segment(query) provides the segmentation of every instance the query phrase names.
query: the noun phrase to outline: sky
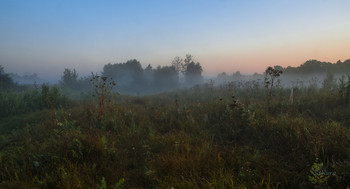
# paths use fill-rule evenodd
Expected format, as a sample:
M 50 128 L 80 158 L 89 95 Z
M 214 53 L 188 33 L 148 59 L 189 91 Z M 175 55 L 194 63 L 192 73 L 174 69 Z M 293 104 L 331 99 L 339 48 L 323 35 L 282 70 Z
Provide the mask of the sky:
M 285 66 L 298 66 L 308 60 L 313 59 L 332 62 L 339 60 L 343 61 L 350 58 L 350 0 L 340 0 L 234 0 L 101 0 L 97 1 L 85 0 L 0 0 L 0 63 L 7 72 L 17 73 L 21 75 L 26 74 L 37 73 L 40 77 L 48 79 L 58 79 L 66 68 L 76 69 L 81 76 L 94 72 L 101 72 L 104 64 L 125 62 L 130 59 L 138 59 L 144 68 L 150 63 L 154 68 L 160 65 L 170 65 L 174 57 L 178 56 L 183 57 L 187 54 L 191 54 L 203 67 L 203 75 L 214 76 L 221 72 L 232 73 L 239 71 L 244 74 L 262 73 L 269 66 L 278 65 Z

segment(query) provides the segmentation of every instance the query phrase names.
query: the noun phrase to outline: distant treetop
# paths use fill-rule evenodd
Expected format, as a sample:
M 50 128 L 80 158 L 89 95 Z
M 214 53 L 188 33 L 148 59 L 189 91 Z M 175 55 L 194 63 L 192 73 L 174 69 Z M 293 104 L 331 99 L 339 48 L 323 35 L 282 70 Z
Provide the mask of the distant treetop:
M 342 63 L 339 59 L 336 63 L 327 62 L 323 62 L 316 60 L 309 60 L 297 67 L 293 67 L 289 66 L 285 68 L 284 68 L 280 66 L 274 66 L 275 70 L 276 69 L 282 70 L 285 74 L 316 74 L 337 73 L 342 74 L 349 73 L 350 71 L 350 59 L 343 61 Z

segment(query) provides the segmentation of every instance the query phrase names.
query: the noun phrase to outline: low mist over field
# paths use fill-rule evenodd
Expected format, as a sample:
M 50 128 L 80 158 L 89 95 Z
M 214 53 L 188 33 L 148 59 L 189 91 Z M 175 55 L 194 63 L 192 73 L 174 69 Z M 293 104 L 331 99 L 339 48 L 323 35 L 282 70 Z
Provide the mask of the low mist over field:
M 17 87 L 34 84 L 39 85 L 47 83 L 56 85 L 64 90 L 72 92 L 90 92 L 93 90 L 92 77 L 96 75 L 107 78 L 117 83 L 114 91 L 124 94 L 141 95 L 178 90 L 184 88 L 189 88 L 206 84 L 210 84 L 214 86 L 224 85 L 230 83 L 235 83 L 235 85 L 243 85 L 247 83 L 255 82 L 260 85 L 265 85 L 264 83 L 268 76 L 267 72 L 255 73 L 251 75 L 243 74 L 239 71 L 232 73 L 223 72 L 211 77 L 202 75 L 204 71 L 200 63 L 196 61 L 192 55 L 187 54 L 184 58 L 179 57 L 175 57 L 170 65 L 153 67 L 149 64 L 147 67 L 143 68 L 141 63 L 137 59 L 132 59 L 122 63 L 109 63 L 103 66 L 102 71 L 92 71 L 90 75 L 82 76 L 77 72 L 75 68 L 65 68 L 59 80 L 50 81 L 42 79 L 35 72 L 34 74 L 21 76 L 15 73 L 6 73 L 3 68 L 3 75 L 12 79 L 14 84 L 13 89 L 17 83 Z M 323 62 L 316 60 L 309 60 L 297 67 L 283 67 L 276 64 L 273 68 L 282 72 L 276 81 L 279 86 L 288 88 L 297 86 L 304 87 L 311 85 L 321 89 L 325 80 L 330 79 L 335 83 L 339 83 L 343 77 L 343 79 L 347 77 L 350 72 L 350 59 L 343 62 L 339 60 L 337 63 Z

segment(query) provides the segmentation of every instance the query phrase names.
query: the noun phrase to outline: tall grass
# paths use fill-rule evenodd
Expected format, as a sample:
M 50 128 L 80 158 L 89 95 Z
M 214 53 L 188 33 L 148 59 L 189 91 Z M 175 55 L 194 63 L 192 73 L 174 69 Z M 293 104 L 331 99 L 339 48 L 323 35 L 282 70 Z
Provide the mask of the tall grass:
M 23 122 L 22 128 L 12 129 L 1 125 L 3 130 L 12 130 L 0 134 L 0 188 L 112 188 L 120 187 L 129 188 L 302 188 L 319 186 L 310 181 L 311 171 L 315 164 L 320 165 L 317 170 L 329 175 L 321 187 L 343 188 L 349 185 L 350 156 L 349 105 L 344 98 L 335 87 L 329 90 L 312 88 L 313 86 L 293 88 L 293 101 L 290 100 L 291 88 L 274 87 L 272 94 L 265 88 L 263 83 L 256 81 L 249 81 L 218 86 L 207 84 L 179 91 L 142 97 L 124 96 L 115 96 L 103 106 L 103 116 L 99 116 L 98 105 L 94 100 L 75 102 L 75 106 L 65 107 L 59 97 L 42 98 L 55 89 L 33 91 L 32 100 L 37 99 L 35 110 L 41 111 L 45 119 L 36 114 L 29 114 L 17 107 L 29 107 L 28 105 L 19 105 L 6 115 L 11 117 L 6 119 L 14 119 L 16 114 L 26 115 L 40 120 Z M 7 94 L 9 98 L 13 98 L 22 103 L 25 94 Z M 53 111 L 45 99 L 52 99 Z M 268 104 L 271 94 L 274 100 Z M 54 117 L 49 113 L 54 111 Z

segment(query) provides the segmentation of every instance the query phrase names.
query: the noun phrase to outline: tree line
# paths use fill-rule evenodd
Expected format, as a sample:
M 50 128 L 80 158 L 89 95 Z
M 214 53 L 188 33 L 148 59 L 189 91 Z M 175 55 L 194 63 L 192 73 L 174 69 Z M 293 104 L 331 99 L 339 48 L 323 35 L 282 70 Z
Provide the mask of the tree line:
M 325 74 L 329 73 L 336 74 L 346 74 L 350 72 L 350 59 L 348 59 L 343 62 L 339 60 L 335 63 L 318 61 L 319 60 L 309 60 L 297 67 L 295 67 L 289 66 L 284 68 L 281 66 L 275 66 L 275 69 L 282 70 L 285 74 L 298 75 L 319 74 Z
M 171 64 L 166 66 L 158 66 L 154 69 L 150 64 L 143 69 L 141 64 L 138 60 L 133 59 L 120 63 L 109 63 L 104 66 L 102 72 L 98 75 L 111 78 L 117 82 L 117 90 L 122 93 L 143 94 L 158 92 L 175 89 L 181 87 L 187 87 L 199 84 L 204 80 L 202 75 L 203 69 L 199 62 L 195 61 L 192 55 L 187 54 L 184 58 L 176 57 L 172 60 Z M 350 59 L 343 62 L 339 60 L 335 63 L 318 61 L 319 60 L 309 60 L 299 66 L 295 67 L 290 66 L 284 67 L 277 65 L 272 68 L 283 71 L 284 75 L 294 75 L 305 76 L 317 74 L 348 74 L 350 71 Z M 75 69 L 65 68 L 58 85 L 69 90 L 84 91 L 91 90 L 91 76 L 84 77 L 80 77 Z M 14 76 L 17 74 L 5 73 L 4 69 L 0 64 L 0 90 L 25 90 L 29 86 L 20 85 L 14 81 Z M 238 80 L 242 79 L 243 75 L 238 71 L 231 75 L 226 74 L 225 72 L 218 74 L 217 79 L 219 81 L 231 78 Z M 38 78 L 36 74 L 27 78 Z M 256 73 L 252 76 L 261 76 L 261 74 Z
M 158 66 L 154 68 L 149 64 L 146 68 L 142 68 L 141 64 L 137 59 L 132 59 L 122 63 L 109 63 L 104 65 L 101 76 L 111 78 L 117 83 L 117 90 L 121 93 L 144 94 L 165 91 L 179 88 L 180 87 L 192 86 L 201 83 L 203 79 L 202 74 L 203 70 L 199 62 L 194 60 L 192 55 L 186 55 L 184 59 L 179 57 L 175 57 L 171 64 L 167 66 Z M 78 78 L 78 74 L 75 69 L 66 68 L 61 78 L 60 84 L 65 87 L 74 90 L 80 90 L 89 89 L 91 86 L 90 82 L 91 78 L 87 77 Z

